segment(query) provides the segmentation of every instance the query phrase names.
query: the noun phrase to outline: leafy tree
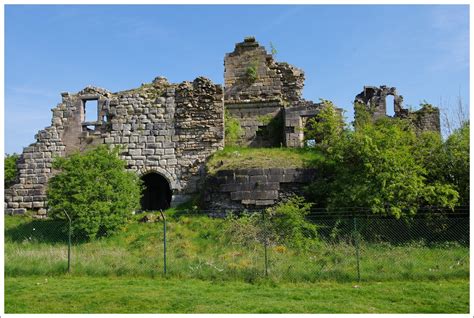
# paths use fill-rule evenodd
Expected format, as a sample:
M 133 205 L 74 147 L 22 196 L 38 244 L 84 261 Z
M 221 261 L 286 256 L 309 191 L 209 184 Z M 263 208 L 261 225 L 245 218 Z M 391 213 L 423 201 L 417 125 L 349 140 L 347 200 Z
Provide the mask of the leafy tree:
M 461 127 L 453 132 L 447 139 L 443 146 L 443 150 L 441 154 L 442 158 L 442 162 L 439 166 L 442 168 L 439 172 L 444 181 L 448 182 L 454 185 L 460 196 L 460 205 L 469 206 L 469 156 L 469 137 L 470 125 L 468 121 L 463 123 Z
M 19 154 L 14 153 L 10 155 L 6 154 L 4 158 L 4 184 L 5 188 L 9 187 L 10 186 L 15 182 L 17 175 L 17 162 L 19 158 Z
M 437 146 L 441 142 L 431 135 L 425 135 L 420 139 L 409 122 L 401 119 L 395 119 L 383 118 L 376 121 L 366 120 L 357 121 L 355 131 L 346 130 L 341 133 L 331 148 L 322 146 L 317 148 L 325 153 L 327 160 L 321 170 L 332 172 L 332 176 L 324 175 L 310 187 L 310 192 L 323 192 L 327 198 L 316 197 L 323 201 L 318 203 L 330 209 L 339 209 L 343 207 L 369 207 L 373 213 L 388 214 L 397 217 L 414 215 L 421 206 L 439 206 L 453 208 L 458 200 L 458 193 L 452 185 L 430 175 L 429 163 L 431 158 L 437 154 Z
M 72 219 L 73 232 L 77 235 L 86 235 L 91 238 L 108 235 L 121 228 L 131 216 L 133 211 L 139 209 L 141 190 L 138 175 L 125 170 L 125 164 L 118 156 L 118 149 L 108 149 L 105 145 L 87 152 L 74 154 L 67 158 L 57 158 L 53 163 L 53 168 L 61 171 L 49 180 L 47 193 L 49 212 L 52 217 L 59 219 L 66 219 L 64 212 L 69 214 Z
M 317 115 L 309 119 L 305 131 L 305 140 L 314 140 L 319 148 L 324 148 L 324 150 L 330 152 L 339 139 L 344 127 L 344 123 L 342 115 L 335 107 L 331 101 L 326 100 L 322 100 L 323 107 Z

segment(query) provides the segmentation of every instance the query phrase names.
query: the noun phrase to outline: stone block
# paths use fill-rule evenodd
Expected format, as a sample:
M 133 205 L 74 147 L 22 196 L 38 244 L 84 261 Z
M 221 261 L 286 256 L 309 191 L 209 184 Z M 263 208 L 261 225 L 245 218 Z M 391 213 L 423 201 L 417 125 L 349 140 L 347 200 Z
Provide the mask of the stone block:
M 142 154 L 142 150 L 140 149 L 129 149 L 129 151 L 128 151 L 131 156 L 140 156 Z
M 255 205 L 260 206 L 270 206 L 274 204 L 276 202 L 273 200 L 255 200 Z
M 267 176 L 265 175 L 251 175 L 249 179 L 249 181 L 252 185 L 253 184 L 259 183 L 258 184 L 262 183 L 266 183 L 267 181 Z

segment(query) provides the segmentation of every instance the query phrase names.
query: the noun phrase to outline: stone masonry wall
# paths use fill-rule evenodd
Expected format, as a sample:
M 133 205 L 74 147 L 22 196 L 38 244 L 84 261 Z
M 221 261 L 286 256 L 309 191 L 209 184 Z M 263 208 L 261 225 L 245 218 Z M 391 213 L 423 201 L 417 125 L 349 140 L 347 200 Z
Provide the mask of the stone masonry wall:
M 206 181 L 204 200 L 206 207 L 210 209 L 230 209 L 253 208 L 265 207 L 270 206 L 294 194 L 302 194 L 303 185 L 308 183 L 313 179 L 316 174 L 316 169 L 290 168 L 279 168 L 257 169 L 248 169 L 222 170 L 217 172 L 216 176 L 209 176 Z M 295 189 L 300 189 L 299 193 L 295 193 Z
M 275 62 L 272 55 L 267 53 L 264 47 L 259 45 L 252 36 L 244 40 L 244 42 L 237 43 L 233 52 L 226 54 L 224 62 L 225 68 L 224 79 L 225 77 L 225 97 L 226 103 L 255 102 L 274 101 L 276 100 L 281 101 L 288 105 L 300 99 L 302 89 L 304 85 L 304 72 L 297 68 L 286 63 Z M 256 78 L 250 79 L 248 73 L 250 68 L 256 69 Z
M 154 82 L 132 90 L 114 93 L 98 88 L 88 87 L 76 94 L 62 93 L 63 100 L 53 111 L 52 125 L 39 132 L 36 137 L 37 141 L 24 149 L 20 159 L 18 183 L 5 191 L 6 213 L 24 213 L 26 209 L 33 209 L 45 215 L 47 206 L 45 193 L 48 179 L 54 174 L 51 168 L 52 158 L 84 150 L 100 144 L 122 147 L 121 157 L 127 162 L 128 169 L 144 174 L 152 171 L 160 174 L 167 179 L 173 192 L 173 202 L 184 200 L 186 196 L 197 191 L 199 181 L 204 171 L 204 162 L 209 155 L 224 147 L 224 121 L 223 92 L 221 86 L 213 84 L 210 80 L 200 77 L 191 82 L 184 82 L 180 84 L 170 84 L 163 78 L 157 78 Z M 84 122 L 84 104 L 91 100 L 98 100 L 97 120 L 92 122 Z
M 245 133 L 241 141 L 242 146 L 261 147 L 281 146 L 284 141 L 283 128 L 283 108 L 297 105 L 301 100 L 301 94 L 304 83 L 304 72 L 297 68 L 287 63 L 276 62 L 271 54 L 267 53 L 264 47 L 259 45 L 252 36 L 237 44 L 233 52 L 226 54 L 224 62 L 225 68 L 225 102 L 226 108 L 230 115 L 239 120 Z M 251 78 L 248 73 L 253 69 L 255 77 Z M 277 125 L 281 126 L 275 137 Z M 270 124 L 270 129 L 264 128 Z
M 418 131 L 435 131 L 440 133 L 440 113 L 439 108 L 426 104 L 419 111 L 413 111 L 403 108 L 403 96 L 398 94 L 395 87 L 388 87 L 383 85 L 379 87 L 371 86 L 365 86 L 362 92 L 356 95 L 354 103 L 358 103 L 364 105 L 366 109 L 371 115 L 373 119 L 383 118 L 387 116 L 387 112 L 386 97 L 390 95 L 394 97 L 394 117 L 399 118 L 405 118 L 411 121 Z M 357 109 L 355 116 L 357 119 Z

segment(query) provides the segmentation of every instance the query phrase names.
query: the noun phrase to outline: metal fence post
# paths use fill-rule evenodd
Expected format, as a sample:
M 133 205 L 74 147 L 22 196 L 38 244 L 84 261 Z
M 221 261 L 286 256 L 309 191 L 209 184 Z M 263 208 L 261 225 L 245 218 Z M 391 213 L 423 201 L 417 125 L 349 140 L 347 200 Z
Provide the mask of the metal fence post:
M 263 234 L 264 242 L 264 253 L 265 271 L 265 275 L 267 278 L 268 274 L 268 264 L 267 245 L 267 230 L 265 216 L 265 210 L 263 210 L 262 213 L 263 222 L 263 226 L 264 236 Z
M 167 270 L 167 264 L 166 247 L 166 219 L 162 211 L 160 209 L 160 213 L 163 220 L 163 243 L 164 251 L 163 255 L 164 269 L 164 273 L 166 276 Z
M 354 215 L 353 219 L 354 231 L 354 237 L 356 253 L 357 274 L 357 281 L 360 282 L 360 264 L 359 245 L 359 237 L 357 229 L 357 219 Z
M 68 220 L 68 261 L 67 272 L 70 273 L 71 257 L 71 245 L 72 227 L 72 222 L 70 217 L 66 211 L 63 211 L 66 216 L 67 216 Z

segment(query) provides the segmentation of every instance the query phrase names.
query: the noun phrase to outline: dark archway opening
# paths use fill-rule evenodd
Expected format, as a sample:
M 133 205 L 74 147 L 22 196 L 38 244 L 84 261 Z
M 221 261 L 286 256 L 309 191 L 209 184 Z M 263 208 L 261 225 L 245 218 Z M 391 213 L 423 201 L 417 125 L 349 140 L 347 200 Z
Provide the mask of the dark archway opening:
M 141 206 L 142 210 L 149 211 L 164 210 L 170 207 L 171 200 L 172 196 L 172 192 L 169 184 L 167 180 L 161 175 L 157 173 L 150 173 L 141 177 L 145 188 L 142 193 Z

